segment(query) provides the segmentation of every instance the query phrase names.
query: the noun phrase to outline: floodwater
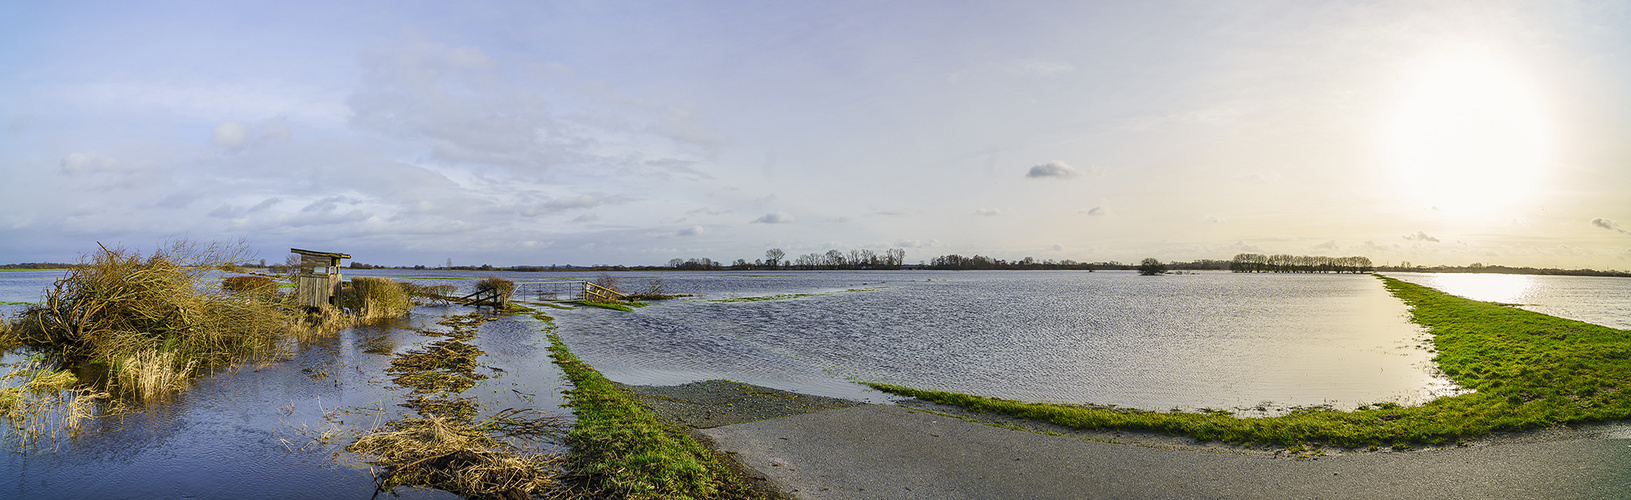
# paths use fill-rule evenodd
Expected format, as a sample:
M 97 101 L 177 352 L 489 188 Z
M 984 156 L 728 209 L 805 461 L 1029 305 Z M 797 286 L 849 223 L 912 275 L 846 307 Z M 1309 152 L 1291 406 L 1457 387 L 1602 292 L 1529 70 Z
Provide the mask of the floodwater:
M 1523 309 L 1550 315 L 1627 330 L 1631 330 L 1631 278 L 1613 277 L 1488 274 L 1415 273 L 1386 273 L 1390 277 L 1434 288 L 1452 294 L 1476 300 L 1514 305 Z
M 728 275 L 713 279 L 701 298 L 665 302 L 624 314 L 581 311 L 558 315 L 564 337 L 578 355 L 615 380 L 637 384 L 670 384 L 710 378 L 726 378 L 800 392 L 868 400 L 886 398 L 849 382 L 863 380 L 1016 399 L 1079 404 L 1107 404 L 1151 410 L 1210 408 L 1273 412 L 1295 406 L 1328 405 L 1341 409 L 1384 400 L 1414 405 L 1455 389 L 1434 374 L 1424 332 L 1406 319 L 1406 308 L 1372 276 L 1205 273 L 1147 277 L 1130 272 L 853 272 Z M 717 299 L 790 292 L 837 292 L 786 300 L 731 302 Z
M 371 498 L 376 487 L 369 466 L 342 449 L 356 433 L 412 412 L 399 407 L 407 392 L 388 381 L 389 357 L 441 338 L 418 334 L 414 329 L 447 329 L 434 323 L 443 315 L 469 313 L 466 307 L 425 307 L 392 324 L 358 327 L 295 348 L 287 360 L 260 366 L 242 366 L 201 376 L 191 389 L 167 400 L 114 417 L 96 420 L 77 438 L 42 443 L 42 448 L 23 453 L 6 453 L 0 464 L 0 473 L 16 479 L 0 484 L 0 498 Z M 507 408 L 529 408 L 570 416 L 559 404 L 563 381 L 532 318 L 512 315 L 482 325 L 472 344 L 484 350 L 477 373 L 489 376 L 461 395 L 478 399 L 486 416 Z M 0 273 L 0 301 L 39 301 L 40 288 L 22 291 L 42 282 L 47 286 L 61 273 Z M 441 490 L 397 488 L 400 498 L 458 498 Z M 12 363 L 22 360 L 22 353 L 10 353 L 2 361 Z
M 720 377 L 806 393 L 882 402 L 892 398 L 851 381 L 866 380 L 1027 400 L 1118 405 L 1145 409 L 1214 408 L 1274 412 L 1289 406 L 1327 404 L 1340 408 L 1384 400 L 1414 403 L 1453 389 L 1434 376 L 1420 329 L 1405 321 L 1405 307 L 1370 276 L 1190 274 L 1142 278 L 1131 272 L 800 272 L 618 273 L 627 289 L 641 289 L 659 279 L 669 291 L 701 296 L 655 303 L 630 313 L 594 308 L 540 309 L 556 318 L 563 337 L 578 355 L 617 382 L 666 385 Z M 183 395 L 117 417 L 99 420 L 77 438 L 57 440 L 29 453 L 6 453 L 0 471 L 16 480 L 0 484 L 0 498 L 209 498 L 370 497 L 374 487 L 370 469 L 342 449 L 349 434 L 404 415 L 405 392 L 388 381 L 389 356 L 438 340 L 413 331 L 431 327 L 443 315 L 470 312 L 464 307 L 420 308 L 396 324 L 354 328 L 295 348 L 287 361 L 208 373 Z M 478 372 L 490 376 L 462 395 L 478 399 L 487 415 L 511 407 L 561 413 L 563 382 L 536 322 L 521 314 L 485 323 L 472 343 L 485 351 Z M 1624 289 L 1539 278 L 1513 300 L 1561 311 L 1609 311 L 1596 322 L 1611 325 L 1627 322 Z M 538 273 L 347 270 L 346 276 L 385 276 L 429 285 L 452 284 L 467 293 L 478 277 L 499 276 L 525 283 L 596 277 L 600 273 Z M 0 302 L 35 302 L 60 271 L 0 273 Z M 407 498 L 446 498 L 447 492 L 403 488 L 397 492 Z M 1621 305 L 1601 305 L 1595 293 L 1616 293 Z M 813 294 L 767 301 L 732 301 L 781 294 Z M 0 361 L 18 362 L 23 353 L 10 353 Z M 23 306 L 0 305 L 7 314 Z

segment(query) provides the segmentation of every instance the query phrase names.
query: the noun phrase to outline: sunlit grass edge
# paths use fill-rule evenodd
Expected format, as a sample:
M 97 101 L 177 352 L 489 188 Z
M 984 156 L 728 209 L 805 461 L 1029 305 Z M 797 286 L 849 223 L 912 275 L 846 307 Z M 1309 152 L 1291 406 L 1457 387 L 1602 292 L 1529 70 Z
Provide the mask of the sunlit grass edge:
M 1240 418 L 1225 412 L 1154 412 L 1116 408 L 1035 403 L 867 382 L 878 390 L 983 412 L 998 413 L 1081 429 L 1150 431 L 1242 445 L 1272 445 L 1295 447 L 1312 444 L 1359 448 L 1457 444 L 1495 432 L 1518 431 L 1631 418 L 1631 395 L 1625 388 L 1631 381 L 1631 332 L 1453 296 L 1422 286 L 1378 275 L 1387 289 L 1410 306 L 1411 320 L 1428 328 L 1438 353 L 1434 360 L 1445 376 L 1473 393 L 1435 399 L 1421 406 L 1403 407 L 1389 402 L 1353 410 L 1305 409 L 1274 417 Z
M 587 492 L 582 496 L 594 498 L 733 498 L 754 496 L 741 478 L 718 461 L 713 453 L 684 432 L 660 419 L 634 396 L 616 385 L 571 353 L 557 333 L 548 333 L 552 357 L 576 388 L 565 392 L 577 420 L 566 441 L 570 448 L 567 460 L 572 473 L 582 476 Z

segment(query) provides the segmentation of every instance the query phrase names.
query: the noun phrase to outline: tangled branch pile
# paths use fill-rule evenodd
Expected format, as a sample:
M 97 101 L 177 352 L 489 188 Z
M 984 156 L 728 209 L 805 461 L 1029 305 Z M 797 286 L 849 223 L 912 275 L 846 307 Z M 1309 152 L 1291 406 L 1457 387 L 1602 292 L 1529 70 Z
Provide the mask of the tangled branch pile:
M 197 365 L 211 365 L 258 353 L 272 352 L 284 340 L 307 332 L 300 315 L 280 307 L 273 295 L 233 292 L 212 285 L 214 268 L 238 260 L 245 252 L 241 246 L 179 242 L 146 256 L 130 250 L 102 248 L 56 281 L 41 303 L 19 312 L 7 334 L 13 342 L 59 352 L 67 363 L 95 360 L 108 362 L 123 390 L 149 394 L 165 393 Z M 252 285 L 242 290 L 265 290 Z M 143 375 L 127 376 L 126 369 Z
M 508 303 L 514 291 L 515 285 L 512 281 L 496 277 L 489 277 L 477 281 L 475 285 L 475 290 L 479 292 L 493 291 L 497 291 L 500 303 Z

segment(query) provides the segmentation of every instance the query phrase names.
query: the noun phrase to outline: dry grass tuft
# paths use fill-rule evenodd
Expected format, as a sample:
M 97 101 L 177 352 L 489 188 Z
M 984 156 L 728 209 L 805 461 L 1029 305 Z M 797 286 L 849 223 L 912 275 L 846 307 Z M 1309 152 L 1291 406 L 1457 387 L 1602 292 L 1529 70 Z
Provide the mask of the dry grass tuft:
M 121 360 L 117 365 L 116 374 L 117 386 L 122 394 L 140 397 L 142 401 L 151 402 L 161 396 L 185 389 L 187 381 L 197 365 L 197 360 L 180 361 L 173 351 L 161 353 L 155 350 L 144 350 Z
M 356 277 L 351 280 L 349 287 L 342 289 L 339 300 L 341 307 L 363 321 L 400 317 L 406 314 L 412 307 L 410 292 L 400 283 L 383 277 Z
M 545 490 L 553 485 L 559 457 L 553 454 L 525 452 L 493 436 L 493 432 L 503 432 L 501 421 L 515 421 L 516 412 L 508 411 L 480 424 L 470 425 L 432 415 L 423 418 L 391 422 L 381 429 L 360 437 L 345 449 L 349 451 L 374 457 L 370 462 L 387 467 L 387 472 L 380 480 L 379 487 L 383 492 L 401 485 L 426 486 L 445 490 L 470 498 L 528 498 L 532 492 Z M 561 425 L 552 418 L 536 419 L 532 425 L 558 429 Z

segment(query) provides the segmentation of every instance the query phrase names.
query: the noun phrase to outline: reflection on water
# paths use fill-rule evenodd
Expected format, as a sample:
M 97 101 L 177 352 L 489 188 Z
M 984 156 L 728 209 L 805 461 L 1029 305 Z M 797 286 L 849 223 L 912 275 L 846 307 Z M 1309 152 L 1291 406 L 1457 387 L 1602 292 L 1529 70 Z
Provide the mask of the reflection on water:
M 615 380 L 639 384 L 669 384 L 708 378 L 723 378 L 824 395 L 877 400 L 885 397 L 845 382 L 856 379 L 1036 401 L 1109 404 L 1156 410 L 1175 408 L 1254 408 L 1267 401 L 1282 406 L 1330 404 L 1340 408 L 1386 400 L 1417 404 L 1447 388 L 1433 376 L 1423 333 L 1406 319 L 1406 308 L 1370 276 L 1201 274 L 1146 277 L 1127 272 L 924 272 L 812 273 L 781 277 L 716 277 L 730 294 L 752 294 L 751 290 L 816 292 L 842 290 L 868 284 L 879 289 L 786 300 L 755 302 L 680 301 L 663 303 L 628 313 L 585 309 L 559 315 L 563 333 L 576 353 Z
M 1475 300 L 1508 304 L 1535 312 L 1622 329 L 1631 329 L 1631 278 L 1580 276 L 1558 276 L 1491 274 L 1423 273 L 1386 273 L 1390 277 L 1431 287 L 1452 294 Z
M 438 338 L 418 334 L 412 328 L 440 328 L 433 323 L 443 314 L 469 312 L 468 307 L 419 308 L 406 320 L 393 325 L 360 327 L 302 346 L 292 359 L 263 367 L 248 366 L 202 376 L 191 389 L 164 402 L 120 416 L 97 420 L 81 437 L 56 443 L 57 449 L 7 454 L 0 461 L 0 473 L 16 479 L 0 485 L 0 498 L 369 498 L 375 490 L 369 467 L 342 450 L 352 433 L 400 416 L 406 391 L 392 385 L 386 372 L 391 354 L 419 347 Z M 491 376 L 463 394 L 480 400 L 486 415 L 508 408 L 531 408 L 546 412 L 560 412 L 561 375 L 549 359 L 535 324 L 523 317 L 506 317 L 483 325 L 472 343 L 486 352 L 479 360 Z M 402 488 L 396 491 L 402 498 L 458 498 L 444 491 Z M 332 440 L 315 441 L 330 431 Z

